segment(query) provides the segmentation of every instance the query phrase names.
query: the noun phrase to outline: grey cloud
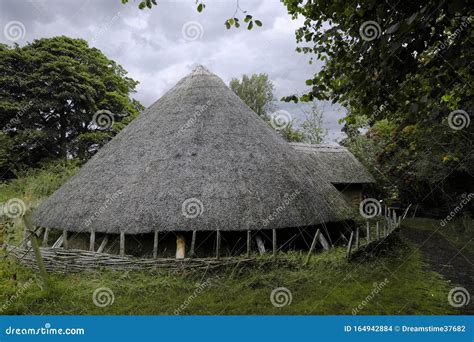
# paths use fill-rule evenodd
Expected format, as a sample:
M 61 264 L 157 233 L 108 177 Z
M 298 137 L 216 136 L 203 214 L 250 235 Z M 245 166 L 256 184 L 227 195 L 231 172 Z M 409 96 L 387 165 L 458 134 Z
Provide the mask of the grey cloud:
M 301 22 L 293 22 L 282 3 L 274 0 L 259 1 L 239 0 L 240 7 L 262 21 L 265 26 L 249 31 L 245 28 L 226 30 L 223 22 L 234 14 L 236 1 L 207 0 L 203 13 L 196 12 L 194 1 L 183 0 L 179 1 L 160 0 L 157 7 L 152 10 L 137 10 L 137 0 L 132 0 L 125 6 L 118 0 L 84 0 L 1 0 L 0 5 L 0 43 L 12 44 L 3 33 L 3 29 L 8 22 L 19 21 L 26 27 L 25 38 L 16 42 L 21 45 L 38 38 L 62 35 L 85 39 L 92 45 L 100 49 L 110 58 L 116 61 L 129 71 L 129 75 L 140 82 L 135 97 L 148 107 L 197 64 L 203 64 L 227 82 L 232 78 L 256 72 L 266 72 L 275 85 L 275 94 L 278 99 L 283 96 L 307 91 L 304 81 L 322 67 L 320 63 L 308 64 L 308 57 L 295 52 L 296 44 L 294 32 Z M 340 125 L 336 122 L 345 114 L 341 107 L 324 104 L 325 114 L 325 125 L 333 137 L 340 137 Z M 197 40 L 189 41 L 182 35 L 183 24 L 196 21 L 202 29 Z M 296 105 L 278 102 L 278 107 L 290 111 L 299 121 L 303 120 L 305 104 Z M 243 21 L 244 14 L 237 13 Z

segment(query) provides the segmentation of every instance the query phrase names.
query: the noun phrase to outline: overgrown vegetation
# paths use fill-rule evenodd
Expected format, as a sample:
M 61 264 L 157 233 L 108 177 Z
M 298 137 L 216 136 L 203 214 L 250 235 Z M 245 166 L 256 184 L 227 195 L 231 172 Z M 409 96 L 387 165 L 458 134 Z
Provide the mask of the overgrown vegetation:
M 172 273 L 161 270 L 153 272 L 120 272 L 107 270 L 64 275 L 52 274 L 49 289 L 43 287 L 35 272 L 22 266 L 15 260 L 0 251 L 0 304 L 8 303 L 1 314 L 175 314 L 177 309 L 180 314 L 351 314 L 360 305 L 359 314 L 447 314 L 456 312 L 447 304 L 448 283 L 439 275 L 427 269 L 417 252 L 413 252 L 402 239 L 394 238 L 376 253 L 360 256 L 350 263 L 346 261 L 345 248 L 339 247 L 327 252 L 315 254 L 308 266 L 257 268 L 232 267 L 218 271 L 183 271 Z M 25 172 L 17 179 L 0 186 L 0 201 L 13 197 L 29 198 L 29 203 L 35 203 L 50 194 L 77 170 L 77 163 L 54 163 L 41 170 Z M 270 302 L 271 291 L 279 287 L 286 287 L 291 291 L 292 303 L 279 309 Z M 94 291 L 101 287 L 111 288 L 115 301 L 109 306 L 102 308 L 95 306 L 92 299 Z M 21 240 L 23 228 L 19 223 L 5 220 L 0 230 L 0 243 L 4 242 L 7 224 L 16 243 Z M 292 252 L 278 256 L 301 266 L 306 253 Z M 383 282 L 387 284 L 375 294 L 375 286 Z M 373 297 L 366 306 L 362 304 L 372 293 Z

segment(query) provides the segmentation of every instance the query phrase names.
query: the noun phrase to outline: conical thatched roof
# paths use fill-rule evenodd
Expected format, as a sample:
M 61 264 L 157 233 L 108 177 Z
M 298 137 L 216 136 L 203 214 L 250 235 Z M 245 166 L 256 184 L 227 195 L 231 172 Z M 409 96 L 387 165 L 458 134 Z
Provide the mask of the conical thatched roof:
M 289 143 L 293 148 L 307 158 L 324 176 L 326 180 L 333 184 L 340 184 L 371 183 L 376 182 L 374 178 L 355 156 L 349 150 L 342 146 L 322 144 L 317 145 L 302 143 Z
M 152 232 L 155 228 L 162 231 L 197 230 L 231 230 L 264 229 L 303 226 L 345 219 L 349 209 L 335 188 L 323 179 L 312 166 L 300 161 L 299 156 L 288 144 L 233 93 L 222 80 L 202 67 L 198 67 L 131 123 L 105 146 L 75 175 L 38 208 L 34 215 L 34 222 L 38 226 L 76 231 L 89 231 L 92 227 L 98 232 L 117 233 L 122 230 L 129 234 Z

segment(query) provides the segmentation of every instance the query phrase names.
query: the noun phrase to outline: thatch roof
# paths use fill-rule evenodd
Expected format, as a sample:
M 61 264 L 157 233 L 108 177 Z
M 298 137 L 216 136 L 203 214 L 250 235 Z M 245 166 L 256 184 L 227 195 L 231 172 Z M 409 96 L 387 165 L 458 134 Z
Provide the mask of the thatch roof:
M 299 156 L 288 144 L 233 93 L 222 80 L 202 67 L 198 67 L 140 115 L 106 145 L 68 181 L 37 209 L 32 218 L 37 226 L 78 231 L 88 231 L 93 227 L 97 232 L 137 234 L 155 231 L 206 230 L 239 230 L 304 226 L 346 219 L 349 209 L 336 189 L 317 174 L 314 167 L 300 163 Z
M 320 170 L 320 174 L 324 175 L 326 180 L 333 184 L 354 184 L 358 183 L 362 184 L 375 182 L 374 178 L 353 154 L 343 146 L 320 144 L 319 145 L 300 143 L 289 143 L 292 147 L 306 157 L 314 166 Z

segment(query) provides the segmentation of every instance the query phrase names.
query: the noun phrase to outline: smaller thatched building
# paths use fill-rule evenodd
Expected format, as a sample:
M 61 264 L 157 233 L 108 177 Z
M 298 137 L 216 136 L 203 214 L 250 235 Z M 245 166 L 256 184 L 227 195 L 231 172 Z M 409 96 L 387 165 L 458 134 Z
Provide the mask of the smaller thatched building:
M 358 208 L 363 198 L 364 190 L 367 185 L 375 182 L 374 178 L 355 156 L 349 150 L 342 146 L 336 145 L 321 144 L 317 145 L 302 143 L 289 143 L 293 148 L 304 156 L 316 168 L 320 171 L 320 175 L 333 185 L 343 194 L 345 198 L 353 207 Z

